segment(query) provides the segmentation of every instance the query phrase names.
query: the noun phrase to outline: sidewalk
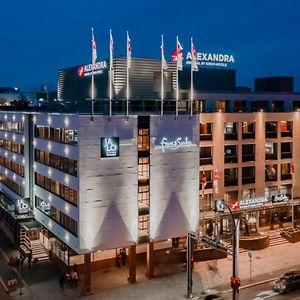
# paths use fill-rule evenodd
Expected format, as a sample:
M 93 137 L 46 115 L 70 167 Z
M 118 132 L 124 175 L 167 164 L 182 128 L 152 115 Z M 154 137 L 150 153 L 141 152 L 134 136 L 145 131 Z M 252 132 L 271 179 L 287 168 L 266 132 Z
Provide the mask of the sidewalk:
M 184 299 L 186 292 L 186 275 L 185 270 L 182 264 L 155 265 L 155 272 L 156 278 L 150 280 L 145 276 L 146 266 L 143 264 L 138 264 L 137 269 L 137 283 L 132 285 L 127 282 L 128 270 L 128 266 L 97 271 L 92 273 L 92 296 L 82 297 L 80 283 L 78 288 L 66 286 L 64 290 L 59 289 L 58 278 L 31 285 L 24 289 L 23 295 L 19 296 L 17 291 L 12 294 L 15 299 L 34 300 L 47 299 L 51 300 L 70 299 L 86 299 L 90 300 L 103 299 L 108 300 L 139 299 Z M 300 261 L 300 253 L 299 248 L 300 242 L 293 244 L 284 244 L 257 251 L 252 251 L 253 255 L 252 266 L 252 281 L 250 281 L 249 262 L 247 252 L 239 254 L 239 272 L 241 280 L 241 286 L 277 277 L 285 270 L 295 269 L 300 266 L 295 264 Z M 227 258 L 216 261 L 202 262 L 195 263 L 193 275 L 193 291 L 195 296 L 199 294 L 203 289 L 212 288 L 216 288 L 226 290 L 230 289 L 229 281 L 232 273 L 232 258 Z M 41 263 L 40 268 L 44 268 Z

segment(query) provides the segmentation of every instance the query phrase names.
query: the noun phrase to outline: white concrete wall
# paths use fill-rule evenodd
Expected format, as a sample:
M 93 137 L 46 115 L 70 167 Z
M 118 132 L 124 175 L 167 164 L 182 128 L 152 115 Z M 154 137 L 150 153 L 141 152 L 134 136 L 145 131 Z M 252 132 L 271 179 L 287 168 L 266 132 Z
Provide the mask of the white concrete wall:
M 106 116 L 95 116 L 92 123 L 89 116 L 80 116 L 80 123 L 78 136 L 79 158 L 79 172 L 80 176 L 79 191 L 79 207 L 80 213 L 79 220 L 80 248 L 82 253 L 98 250 L 109 249 L 132 244 L 137 242 L 138 214 L 137 191 L 138 193 L 137 181 L 137 116 L 115 116 L 110 119 Z M 107 158 L 101 158 L 100 147 L 100 137 L 119 137 L 120 152 L 119 157 Z
M 158 116 L 151 116 L 150 123 L 150 210 L 150 238 L 157 240 L 186 235 L 188 231 L 197 231 L 199 218 L 199 145 L 199 116 L 195 116 L 191 117 L 187 115 L 180 115 L 175 119 L 174 115 L 167 116 L 165 115 L 162 119 Z M 173 141 L 180 137 L 184 140 L 187 137 L 192 144 L 188 147 L 181 147 L 177 149 L 161 149 L 161 142 L 164 137 L 169 141 Z

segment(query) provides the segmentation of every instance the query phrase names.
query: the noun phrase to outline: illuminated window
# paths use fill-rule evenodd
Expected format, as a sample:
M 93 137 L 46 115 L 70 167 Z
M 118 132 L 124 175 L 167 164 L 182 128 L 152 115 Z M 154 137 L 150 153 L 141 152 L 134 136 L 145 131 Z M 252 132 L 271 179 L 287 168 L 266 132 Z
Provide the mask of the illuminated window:
M 280 127 L 281 137 L 292 137 L 293 135 L 293 122 L 291 121 L 280 121 Z
M 139 230 L 147 231 L 148 233 L 149 227 L 149 215 L 141 215 L 143 216 L 139 216 L 139 220 L 138 221 L 139 225 L 137 226 L 139 226 Z
M 146 186 L 139 186 L 138 189 L 138 201 L 141 206 L 145 206 L 149 207 L 150 195 L 150 186 L 148 185 L 144 185 Z
M 150 147 L 150 140 L 149 129 L 139 129 L 138 132 L 138 150 L 141 151 L 148 151 Z
M 237 122 L 225 122 L 224 125 L 224 136 L 225 140 L 236 140 L 238 139 L 237 126 Z
M 212 140 L 212 138 L 213 128 L 212 123 L 200 123 L 200 140 Z
M 149 179 L 150 173 L 149 157 L 145 157 L 141 158 L 138 158 L 138 179 L 141 180 L 145 180 Z
M 255 137 L 255 122 L 250 122 L 251 121 L 247 122 L 242 122 L 242 138 L 245 139 L 251 139 L 249 138 L 254 139 Z

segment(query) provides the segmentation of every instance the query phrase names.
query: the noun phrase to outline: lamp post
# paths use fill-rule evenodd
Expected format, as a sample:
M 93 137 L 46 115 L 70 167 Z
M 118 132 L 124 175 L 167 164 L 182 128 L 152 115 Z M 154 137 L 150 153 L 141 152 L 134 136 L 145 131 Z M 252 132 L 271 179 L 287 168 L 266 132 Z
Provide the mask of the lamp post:
M 239 238 L 239 225 L 240 219 L 238 219 L 236 223 L 231 209 L 228 205 L 224 200 L 218 200 L 216 204 L 216 211 L 218 212 L 222 212 L 221 202 L 222 203 L 224 204 L 223 209 L 223 213 L 224 211 L 224 205 L 229 210 L 232 221 L 232 254 L 233 258 L 232 275 L 231 279 L 232 293 L 232 298 L 233 300 L 237 299 L 238 290 L 239 284 L 240 286 L 240 281 L 238 277 L 238 258 Z

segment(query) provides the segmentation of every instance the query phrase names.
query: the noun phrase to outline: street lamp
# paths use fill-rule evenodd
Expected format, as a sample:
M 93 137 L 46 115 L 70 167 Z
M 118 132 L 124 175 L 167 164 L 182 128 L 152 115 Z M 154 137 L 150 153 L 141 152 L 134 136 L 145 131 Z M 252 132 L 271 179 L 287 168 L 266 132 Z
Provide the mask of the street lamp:
M 239 234 L 239 225 L 240 219 L 238 219 L 236 223 L 231 209 L 226 202 L 225 202 L 223 198 L 222 200 L 216 200 L 215 205 L 215 211 L 218 212 L 224 213 L 225 209 L 225 206 L 229 211 L 231 216 L 232 222 L 232 254 L 233 258 L 232 275 L 231 280 L 232 294 L 232 298 L 233 300 L 237 299 L 238 289 L 240 285 L 240 280 L 238 277 L 237 266 L 237 261 L 239 245 L 239 239 L 237 235 Z

